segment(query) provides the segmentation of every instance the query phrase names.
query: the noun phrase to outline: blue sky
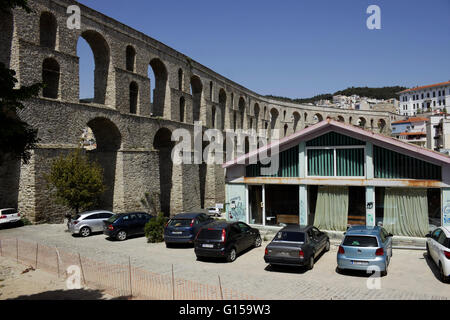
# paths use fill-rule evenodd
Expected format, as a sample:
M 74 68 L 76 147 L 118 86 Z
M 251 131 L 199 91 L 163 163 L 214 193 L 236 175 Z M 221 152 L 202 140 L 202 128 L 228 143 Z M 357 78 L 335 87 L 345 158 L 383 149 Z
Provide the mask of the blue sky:
M 265 0 L 217 1 L 212 0 L 178 1 L 172 0 L 162 1 L 136 0 L 130 1 L 108 0 L 84 0 L 80 2 L 160 41 L 230 79 L 260 94 L 270 94 L 294 98 L 334 92 L 352 86 L 364 86 L 377 87 L 395 85 L 413 86 L 435 83 L 450 80 L 450 0 L 419 1 L 415 0 L 293 0 L 269 1 Z M 366 10 L 371 3 L 381 7 L 381 30 L 369 30 L 366 26 L 367 15 Z M 83 61 L 80 69 L 82 80 L 90 78 L 92 63 Z M 83 59 L 91 54 L 87 46 L 80 43 L 79 54 Z M 87 80 L 82 83 L 81 96 L 89 95 L 91 85 L 87 86 Z

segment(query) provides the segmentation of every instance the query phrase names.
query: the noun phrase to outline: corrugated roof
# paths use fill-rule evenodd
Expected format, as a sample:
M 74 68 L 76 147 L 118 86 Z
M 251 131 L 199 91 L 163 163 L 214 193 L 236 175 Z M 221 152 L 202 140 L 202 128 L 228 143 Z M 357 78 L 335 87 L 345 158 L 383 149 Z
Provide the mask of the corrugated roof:
M 430 120 L 428 118 L 420 117 L 412 117 L 405 120 L 401 120 L 393 122 L 391 123 L 394 124 L 406 123 L 419 122 L 426 122 Z

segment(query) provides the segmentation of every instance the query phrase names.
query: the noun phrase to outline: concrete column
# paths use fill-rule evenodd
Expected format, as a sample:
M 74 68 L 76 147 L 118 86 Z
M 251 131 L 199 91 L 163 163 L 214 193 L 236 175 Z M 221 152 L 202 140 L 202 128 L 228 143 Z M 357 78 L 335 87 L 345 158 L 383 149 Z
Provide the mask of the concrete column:
M 373 186 L 367 186 L 366 189 L 366 225 L 369 226 L 375 226 L 375 187 Z
M 265 186 L 263 183 L 262 188 L 262 203 L 263 201 L 262 216 L 263 224 L 265 227 L 266 223 L 266 209 L 265 192 Z
M 305 150 L 306 145 L 304 141 L 301 141 L 299 145 L 299 178 L 305 178 L 306 174 L 306 148 Z
M 307 189 L 307 185 L 299 185 L 299 224 L 302 225 L 308 225 L 308 205 L 307 198 L 308 200 Z

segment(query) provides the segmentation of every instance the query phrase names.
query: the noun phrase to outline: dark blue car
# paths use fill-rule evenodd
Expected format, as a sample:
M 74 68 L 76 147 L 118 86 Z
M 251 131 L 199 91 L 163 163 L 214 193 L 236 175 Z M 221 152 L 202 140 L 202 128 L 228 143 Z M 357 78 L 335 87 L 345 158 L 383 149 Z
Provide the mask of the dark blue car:
M 167 247 L 169 247 L 173 244 L 189 244 L 193 243 L 198 232 L 200 228 L 214 221 L 214 219 L 204 213 L 188 212 L 190 213 L 181 213 L 176 215 L 169 220 L 165 228 L 164 233 L 164 239 Z

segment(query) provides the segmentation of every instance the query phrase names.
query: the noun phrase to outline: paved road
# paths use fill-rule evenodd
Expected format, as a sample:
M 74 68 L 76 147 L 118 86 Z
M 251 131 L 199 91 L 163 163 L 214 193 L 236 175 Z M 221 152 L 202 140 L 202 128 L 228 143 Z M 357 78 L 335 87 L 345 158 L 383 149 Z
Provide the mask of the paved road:
M 355 273 L 337 274 L 336 269 L 336 256 L 337 246 L 333 244 L 331 250 L 318 259 L 312 271 L 306 271 L 296 268 L 287 268 L 272 270 L 263 261 L 265 242 L 262 247 L 253 249 L 240 256 L 234 263 L 225 263 L 214 261 L 197 261 L 192 248 L 181 248 L 167 249 L 164 244 L 148 244 L 144 237 L 134 238 L 123 242 L 111 241 L 101 234 L 85 238 L 74 237 L 65 231 L 65 225 L 39 225 L 0 230 L 0 238 L 16 238 L 35 241 L 44 244 L 79 253 L 83 256 L 115 264 L 127 264 L 130 256 L 133 265 L 141 267 L 160 274 L 170 274 L 172 263 L 176 277 L 215 285 L 219 284 L 216 276 L 220 275 L 223 286 L 262 299 L 446 299 L 450 298 L 450 285 L 439 281 L 437 268 L 428 259 L 425 252 L 420 250 L 394 250 L 388 275 L 381 278 L 381 289 L 367 289 L 367 281 L 373 281 L 364 273 Z

